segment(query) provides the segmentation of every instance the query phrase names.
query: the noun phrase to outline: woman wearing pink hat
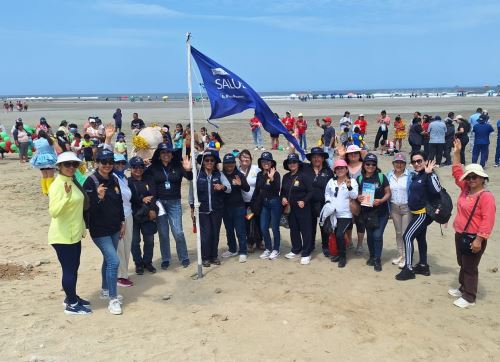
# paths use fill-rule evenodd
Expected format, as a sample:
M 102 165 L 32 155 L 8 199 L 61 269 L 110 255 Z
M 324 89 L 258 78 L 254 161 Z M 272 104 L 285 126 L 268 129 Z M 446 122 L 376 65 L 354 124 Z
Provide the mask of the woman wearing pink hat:
M 476 296 L 478 287 L 478 266 L 487 245 L 487 240 L 491 235 L 495 221 L 496 209 L 496 203 L 494 195 L 485 188 L 488 176 L 479 164 L 471 164 L 464 168 L 461 164 L 461 142 L 457 139 L 454 143 L 454 149 L 452 173 L 457 185 L 461 190 L 457 204 L 457 214 L 453 225 L 456 233 L 455 238 L 457 261 L 460 267 L 459 280 L 459 287 L 448 291 L 451 296 L 459 298 L 454 301 L 454 305 L 461 308 L 467 308 L 475 305 Z
M 334 163 L 333 167 L 335 175 L 328 183 L 325 190 L 325 202 L 334 205 L 334 214 L 329 217 L 333 218 L 332 223 L 335 227 L 335 231 L 338 255 L 331 258 L 331 262 L 338 262 L 338 267 L 343 268 L 346 264 L 346 242 L 345 234 L 352 222 L 353 216 L 350 207 L 350 200 L 358 198 L 358 185 L 355 179 L 350 178 L 347 163 L 341 159 L 337 159 Z

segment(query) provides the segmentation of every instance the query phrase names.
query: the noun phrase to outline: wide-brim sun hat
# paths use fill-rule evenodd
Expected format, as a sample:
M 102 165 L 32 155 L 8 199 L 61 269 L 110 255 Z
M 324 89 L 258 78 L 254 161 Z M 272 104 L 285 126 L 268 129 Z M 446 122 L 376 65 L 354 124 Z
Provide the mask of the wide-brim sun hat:
M 82 162 L 82 160 L 80 160 L 74 152 L 68 151 L 66 152 L 64 152 L 58 155 L 56 163 L 56 165 L 65 162 Z
M 215 163 L 216 165 L 220 163 L 221 161 L 219 157 L 215 151 L 211 150 L 207 150 L 202 153 L 198 155 L 196 160 L 198 164 L 202 164 L 203 159 L 206 157 L 212 157 L 215 159 Z
M 470 164 L 465 167 L 464 173 L 460 179 L 460 181 L 462 181 L 470 174 L 475 174 L 481 177 L 485 178 L 489 180 L 489 176 L 486 173 L 481 165 L 477 164 Z
M 182 160 L 182 149 L 180 148 L 174 148 L 171 143 L 162 142 L 158 144 L 158 145 L 154 151 L 151 159 L 153 163 L 160 162 L 160 153 L 163 152 L 168 152 L 172 153 L 173 157 L 173 159 L 177 162 L 181 162 Z M 138 156 L 144 159 L 148 159 L 144 157 L 137 153 L 136 152 L 136 156 Z
M 312 156 L 317 155 L 323 156 L 326 160 L 327 159 L 329 158 L 329 154 L 322 149 L 324 148 L 318 147 L 313 147 L 310 151 L 310 153 L 306 154 L 306 159 L 310 161 L 311 161 Z
M 289 167 L 288 166 L 290 162 L 297 162 L 299 165 L 299 167 L 302 163 L 298 154 L 294 153 L 292 153 L 287 156 L 287 157 L 283 162 L 283 166 L 285 170 L 290 171 Z
M 267 151 L 262 153 L 260 158 L 257 161 L 258 167 L 262 169 L 262 164 L 261 166 L 262 161 L 270 161 L 272 165 L 271 167 L 276 167 L 276 162 L 273 158 L 272 154 L 269 152 Z

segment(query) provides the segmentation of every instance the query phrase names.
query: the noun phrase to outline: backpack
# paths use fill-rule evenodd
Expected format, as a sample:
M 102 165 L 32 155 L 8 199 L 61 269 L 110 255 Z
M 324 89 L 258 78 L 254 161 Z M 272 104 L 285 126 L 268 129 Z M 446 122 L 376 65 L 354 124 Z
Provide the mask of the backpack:
M 380 185 L 384 184 L 383 183 L 384 176 L 382 172 L 377 172 L 378 178 Z M 363 175 L 359 175 L 361 176 L 358 176 L 357 181 L 358 185 L 360 185 L 361 186 L 363 182 Z
M 439 195 L 433 198 L 428 200 L 426 207 L 426 211 L 428 216 L 432 218 L 432 220 L 440 224 L 446 224 L 450 219 L 452 214 L 453 208 L 453 202 L 451 198 L 446 189 L 442 187 Z

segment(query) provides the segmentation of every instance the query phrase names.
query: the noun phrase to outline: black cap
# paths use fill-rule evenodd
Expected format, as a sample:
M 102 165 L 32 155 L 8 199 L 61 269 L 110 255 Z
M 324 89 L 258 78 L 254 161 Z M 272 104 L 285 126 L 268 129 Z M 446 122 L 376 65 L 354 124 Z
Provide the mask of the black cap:
M 132 167 L 141 166 L 145 166 L 144 160 L 141 157 L 137 156 L 133 156 L 129 161 L 129 165 Z
M 111 151 L 107 149 L 104 149 L 97 153 L 96 158 L 97 161 L 107 160 L 111 160 L 114 161 L 114 153 Z
M 236 159 L 234 155 L 231 153 L 227 153 L 229 154 L 224 155 L 223 160 L 223 164 L 229 164 L 236 163 Z
M 363 163 L 369 162 L 373 162 L 377 164 L 378 164 L 378 159 L 376 155 L 372 153 L 368 153 L 365 157 L 364 156 Z
M 215 163 L 217 164 L 221 162 L 217 152 L 213 150 L 207 150 L 197 156 L 197 163 L 200 164 L 202 163 L 203 158 L 208 157 L 212 157 L 215 159 Z

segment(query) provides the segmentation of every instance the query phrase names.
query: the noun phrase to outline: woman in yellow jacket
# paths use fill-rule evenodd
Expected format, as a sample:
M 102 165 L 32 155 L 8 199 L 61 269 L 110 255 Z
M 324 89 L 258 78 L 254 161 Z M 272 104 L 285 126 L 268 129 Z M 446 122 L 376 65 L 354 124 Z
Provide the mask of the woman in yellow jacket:
M 64 314 L 91 314 L 90 303 L 78 296 L 76 292 L 77 276 L 80 262 L 81 246 L 81 240 L 85 234 L 85 226 L 83 214 L 86 197 L 85 193 L 74 177 L 75 173 L 80 165 L 81 161 L 73 152 L 63 152 L 58 156 L 56 164 L 59 170 L 59 174 L 49 188 L 49 212 L 51 216 L 51 222 L 48 235 L 48 241 L 55 250 L 62 268 L 62 286 L 66 295 L 64 302 L 65 309 Z

